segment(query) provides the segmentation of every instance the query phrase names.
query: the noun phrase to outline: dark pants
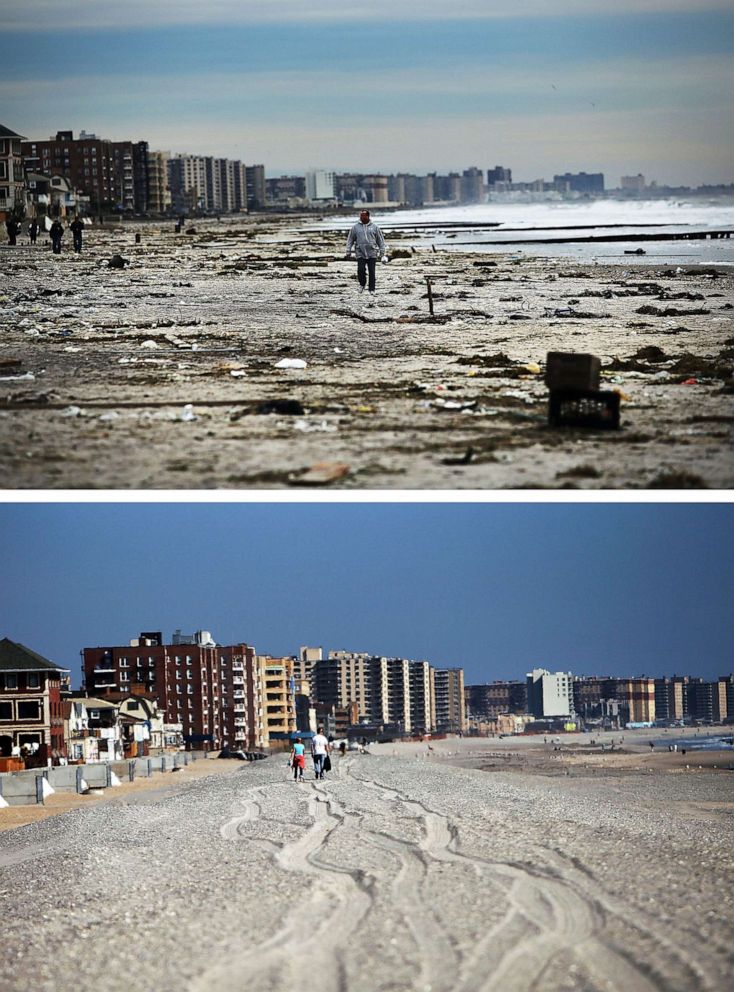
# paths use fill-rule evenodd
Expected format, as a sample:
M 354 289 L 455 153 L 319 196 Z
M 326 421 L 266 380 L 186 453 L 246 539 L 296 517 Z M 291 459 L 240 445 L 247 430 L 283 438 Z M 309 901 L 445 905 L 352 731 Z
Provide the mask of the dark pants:
M 52 249 L 53 253 L 57 254 L 61 254 L 61 238 L 53 238 L 52 241 Z
M 367 282 L 367 271 L 369 274 L 369 283 L 368 288 L 371 292 L 375 290 L 376 278 L 376 258 L 370 258 L 364 259 L 358 257 L 357 262 L 358 282 L 364 288 Z
M 73 238 L 73 247 L 75 252 L 81 252 L 82 248 L 82 234 L 80 233 L 78 234 L 74 233 Z
M 313 754 L 313 760 L 316 779 L 320 779 L 324 777 L 324 770 L 325 754 Z
M 36 244 L 37 237 L 37 233 L 33 233 L 29 232 L 29 237 L 31 245 L 32 244 Z

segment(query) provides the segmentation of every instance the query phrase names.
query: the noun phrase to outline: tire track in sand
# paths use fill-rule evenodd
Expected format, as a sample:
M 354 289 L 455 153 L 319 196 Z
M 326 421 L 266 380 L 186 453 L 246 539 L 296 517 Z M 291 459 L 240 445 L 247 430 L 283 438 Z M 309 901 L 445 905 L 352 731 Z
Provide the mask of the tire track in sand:
M 366 873 L 345 868 L 329 861 L 323 850 L 331 833 L 351 818 L 339 805 L 314 786 L 308 800 L 308 810 L 313 822 L 300 837 L 280 847 L 271 857 L 282 870 L 312 876 L 315 882 L 306 901 L 297 901 L 286 914 L 282 925 L 271 937 L 254 947 L 230 953 L 224 962 L 208 969 L 191 985 L 191 992 L 241 992 L 245 988 L 256 989 L 260 992 L 301 992 L 304 982 L 304 959 L 319 978 L 319 992 L 343 992 L 347 987 L 343 952 L 372 904 L 372 879 Z M 230 821 L 222 827 L 222 835 L 231 840 L 240 839 L 239 827 L 260 815 L 258 803 L 247 799 L 245 814 Z
M 569 952 L 575 954 L 584 967 L 598 982 L 595 987 L 607 989 L 611 975 L 617 988 L 639 992 L 666 992 L 665 981 L 649 974 L 643 962 L 637 962 L 607 944 L 599 935 L 604 926 L 605 914 L 596 895 L 588 894 L 585 882 L 567 874 L 563 877 L 518 864 L 497 862 L 458 851 L 458 832 L 448 817 L 431 810 L 421 802 L 374 781 L 356 780 L 379 791 L 384 798 L 399 803 L 423 820 L 425 834 L 416 846 L 428 857 L 436 860 L 471 863 L 480 874 L 506 878 L 511 882 L 507 895 L 510 910 L 504 919 L 479 940 L 473 952 L 467 954 L 459 969 L 459 983 L 447 987 L 457 992 L 524 992 L 537 987 L 545 971 L 560 953 Z M 702 980 L 696 987 L 708 989 L 709 983 Z M 680 962 L 688 964 L 687 958 L 677 953 Z

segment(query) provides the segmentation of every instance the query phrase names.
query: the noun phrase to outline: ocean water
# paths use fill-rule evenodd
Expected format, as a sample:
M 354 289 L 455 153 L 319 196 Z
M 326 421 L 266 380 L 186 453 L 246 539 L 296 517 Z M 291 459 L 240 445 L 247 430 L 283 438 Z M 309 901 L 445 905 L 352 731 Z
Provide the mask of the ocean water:
M 471 206 L 426 208 L 401 211 L 372 209 L 372 217 L 382 229 L 389 247 L 391 229 L 401 227 L 401 248 L 411 243 L 420 248 L 432 243 L 441 250 L 574 259 L 580 262 L 681 265 L 734 265 L 734 239 L 696 240 L 626 241 L 595 243 L 576 241 L 560 244 L 537 243 L 548 238 L 582 238 L 601 234 L 678 233 L 726 229 L 734 230 L 734 203 L 667 200 L 641 201 L 596 200 L 579 202 L 505 203 L 496 202 Z M 348 229 L 350 222 L 341 217 L 321 223 L 321 227 Z M 645 251 L 642 255 L 624 254 L 640 248 Z
M 714 751 L 725 750 L 730 752 L 734 757 L 734 746 L 728 742 L 734 740 L 734 730 L 732 733 L 716 736 L 697 736 L 654 739 L 656 750 L 667 751 L 669 744 L 677 744 L 679 752 L 682 749 L 694 751 Z

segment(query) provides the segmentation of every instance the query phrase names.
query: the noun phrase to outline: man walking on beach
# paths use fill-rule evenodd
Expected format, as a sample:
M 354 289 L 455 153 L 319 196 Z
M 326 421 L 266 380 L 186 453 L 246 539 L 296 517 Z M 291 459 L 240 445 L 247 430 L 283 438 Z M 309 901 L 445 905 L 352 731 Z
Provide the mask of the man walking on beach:
M 325 770 L 324 765 L 329 752 L 331 749 L 329 742 L 323 732 L 323 727 L 318 727 L 317 733 L 312 740 L 312 755 L 314 766 L 316 779 L 323 779 Z
M 82 249 L 82 234 L 84 229 L 84 225 L 81 219 L 77 216 L 74 221 L 69 225 L 73 235 L 73 247 L 75 252 L 81 253 Z
M 357 270 L 359 285 L 359 292 L 363 293 L 366 284 L 371 298 L 374 296 L 376 281 L 376 262 L 379 257 L 383 262 L 387 262 L 385 242 L 382 233 L 375 223 L 370 220 L 370 214 L 368 210 L 362 210 L 359 216 L 359 221 L 353 225 L 349 233 L 346 245 L 346 258 L 350 258 L 353 248 L 357 262 Z
M 52 244 L 52 250 L 54 254 L 61 254 L 61 242 L 64 232 L 64 228 L 58 219 L 55 219 L 51 227 L 49 232 Z

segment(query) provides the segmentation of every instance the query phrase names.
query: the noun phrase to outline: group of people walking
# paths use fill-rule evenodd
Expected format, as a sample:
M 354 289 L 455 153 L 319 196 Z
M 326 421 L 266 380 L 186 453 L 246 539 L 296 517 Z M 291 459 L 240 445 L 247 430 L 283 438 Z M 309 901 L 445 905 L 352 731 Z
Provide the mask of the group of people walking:
M 49 232 L 53 254 L 61 254 L 61 243 L 65 232 L 65 228 L 59 219 L 55 219 L 51 225 Z M 69 225 L 68 229 L 72 232 L 73 240 L 73 248 L 75 252 L 81 253 L 82 249 L 84 222 L 77 216 Z M 11 247 L 17 245 L 17 238 L 22 232 L 22 224 L 12 216 L 5 221 L 5 226 L 8 237 L 8 242 Z M 30 243 L 35 246 L 40 228 L 38 222 L 35 218 L 29 222 L 27 231 Z
M 323 733 L 324 727 L 319 727 L 311 742 L 311 752 L 316 780 L 325 778 L 325 773 L 331 769 L 330 755 L 332 748 L 330 741 Z M 290 757 L 290 764 L 293 770 L 294 781 L 303 781 L 306 761 L 304 744 L 302 738 L 298 737 L 294 743 Z

